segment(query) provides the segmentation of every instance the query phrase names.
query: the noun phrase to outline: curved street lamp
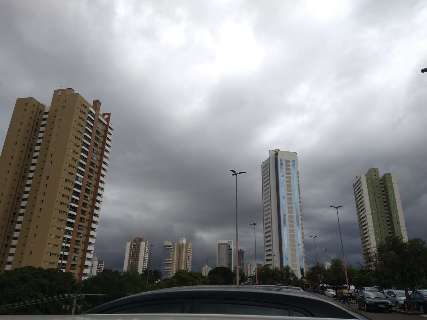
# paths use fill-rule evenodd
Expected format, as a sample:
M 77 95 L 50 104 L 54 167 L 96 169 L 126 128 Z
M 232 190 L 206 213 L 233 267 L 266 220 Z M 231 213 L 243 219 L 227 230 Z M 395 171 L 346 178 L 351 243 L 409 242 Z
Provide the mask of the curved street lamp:
M 254 238 L 254 259 L 255 277 L 255 282 L 258 286 L 258 276 L 257 269 L 256 252 L 256 227 L 257 223 L 255 222 L 253 222 L 249 224 L 252 228 L 253 226 Z
M 232 169 L 230 171 L 232 174 L 232 176 L 235 176 L 235 222 L 236 236 L 235 251 L 236 271 L 236 285 L 239 286 L 240 275 L 239 272 L 239 256 L 238 249 L 239 251 L 238 240 L 238 203 L 237 190 L 238 178 L 237 180 L 238 175 L 239 175 L 247 173 L 246 171 L 240 171 Z
M 347 268 L 346 258 L 345 258 L 343 242 L 342 238 L 342 234 L 339 217 L 339 209 L 342 208 L 342 205 L 337 206 L 333 205 L 330 205 L 330 207 L 336 209 L 337 219 L 337 221 L 339 233 L 341 248 L 341 252 L 343 261 L 345 277 L 347 286 L 347 289 L 349 289 L 349 282 Z

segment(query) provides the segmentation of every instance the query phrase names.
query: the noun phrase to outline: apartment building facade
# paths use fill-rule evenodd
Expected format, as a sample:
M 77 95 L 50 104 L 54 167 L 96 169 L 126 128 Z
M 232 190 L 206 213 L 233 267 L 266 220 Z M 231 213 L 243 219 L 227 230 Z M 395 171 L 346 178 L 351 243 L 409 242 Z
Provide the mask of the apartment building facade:
M 263 162 L 261 167 L 262 181 L 262 197 L 264 232 L 264 244 L 265 264 L 281 269 L 285 266 L 289 266 L 297 277 L 302 278 L 305 267 L 304 246 L 304 232 L 302 214 L 301 192 L 300 187 L 298 158 L 296 152 L 282 151 L 277 149 L 269 151 L 269 158 Z
M 354 197 L 359 226 L 363 254 L 365 263 L 368 267 L 373 268 L 375 264 L 375 258 L 378 246 L 385 242 L 388 237 L 393 236 L 401 238 L 404 242 L 408 241 L 405 219 L 404 214 L 396 181 L 390 172 L 381 176 L 378 168 L 372 168 L 364 175 L 355 177 L 353 184 Z
M 150 258 L 151 254 L 150 245 L 149 241 L 145 240 L 141 237 L 137 237 L 127 242 L 126 245 L 125 256 L 123 270 L 125 272 L 137 272 L 140 274 L 145 271 L 149 269 L 150 263 Z
M 92 105 L 72 88 L 55 90 L 49 109 L 33 98 L 17 98 L 12 117 L 0 158 L 0 180 L 5 182 L 0 185 L 0 270 L 7 270 L 27 266 L 57 269 L 72 272 L 79 280 L 87 277 L 90 272 L 103 194 L 111 147 L 112 128 L 110 124 L 111 113 L 102 113 L 100 100 L 94 100 Z
M 192 243 L 185 238 L 181 238 L 176 242 L 168 241 L 164 241 L 163 247 L 164 255 L 162 264 L 161 268 L 162 272 L 162 278 L 165 279 L 173 277 L 174 274 L 179 271 L 192 271 Z
M 233 241 L 231 240 L 218 240 L 217 243 L 217 267 L 225 267 L 231 269 L 229 270 L 233 270 Z

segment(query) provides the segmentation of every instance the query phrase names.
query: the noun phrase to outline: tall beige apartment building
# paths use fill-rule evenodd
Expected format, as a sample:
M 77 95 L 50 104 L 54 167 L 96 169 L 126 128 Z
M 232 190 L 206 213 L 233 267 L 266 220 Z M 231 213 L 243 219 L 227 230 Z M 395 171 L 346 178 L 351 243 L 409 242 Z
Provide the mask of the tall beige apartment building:
M 149 269 L 151 252 L 150 248 L 150 244 L 148 240 L 145 240 L 141 237 L 136 237 L 126 243 L 125 257 L 124 261 L 123 270 L 125 272 L 137 272 L 140 274 L 148 269 Z
M 110 113 L 102 113 L 100 100 L 94 100 L 92 105 L 72 88 L 55 90 L 49 109 L 32 97 L 17 99 L 0 158 L 0 270 L 9 270 L 26 266 L 53 268 L 74 273 L 78 280 L 87 277 L 90 273 L 99 218 L 111 145 L 112 129 L 110 125 Z
M 183 238 L 174 243 L 170 241 L 165 241 L 163 245 L 164 253 L 164 258 L 162 264 L 162 278 L 169 278 L 173 276 L 177 271 L 191 271 L 192 267 L 192 243 L 188 241 L 184 238 Z

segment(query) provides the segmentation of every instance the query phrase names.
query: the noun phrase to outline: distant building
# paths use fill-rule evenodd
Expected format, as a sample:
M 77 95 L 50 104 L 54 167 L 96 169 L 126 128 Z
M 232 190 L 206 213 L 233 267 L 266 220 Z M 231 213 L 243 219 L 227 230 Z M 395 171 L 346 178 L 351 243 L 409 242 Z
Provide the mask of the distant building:
M 184 238 L 181 238 L 175 245 L 175 254 L 176 258 L 175 263 L 175 273 L 178 271 L 191 271 L 192 269 L 192 243 L 188 241 Z
M 244 272 L 244 253 L 245 253 L 243 249 L 239 249 L 238 252 L 238 263 L 240 272 Z
M 233 270 L 233 241 L 231 240 L 218 240 L 217 243 L 217 267 L 225 267 L 231 269 L 229 270 Z
M 92 263 L 88 277 L 92 277 L 97 275 L 98 274 L 103 272 L 104 268 L 104 261 L 101 259 L 100 259 L 95 255 L 92 260 Z
M 201 272 L 203 277 L 207 277 L 211 269 L 212 268 L 208 265 L 206 264 L 202 266 Z
M 178 240 L 178 242 L 174 243 L 170 241 L 165 241 L 163 245 L 164 254 L 164 258 L 162 264 L 162 278 L 169 278 L 173 276 L 177 271 L 192 271 L 192 243 L 188 241 L 184 238 Z
M 137 237 L 127 242 L 126 246 L 124 263 L 123 268 L 123 272 L 137 272 L 140 274 L 147 270 L 149 266 L 150 254 L 150 246 L 149 241 L 145 240 L 141 237 Z
M 394 236 L 398 237 L 405 242 L 408 240 L 404 214 L 396 181 L 389 172 L 380 177 L 379 169 L 375 168 L 370 168 L 366 175 L 358 176 L 354 179 L 353 187 L 362 245 L 363 254 L 366 265 L 372 268 L 374 266 L 376 253 L 378 246 L 386 241 L 387 237 Z
M 269 158 L 262 163 L 262 196 L 263 210 L 264 230 L 265 264 L 281 269 L 285 266 L 289 266 L 298 278 L 302 278 L 305 267 L 304 248 L 303 240 L 304 236 L 301 202 L 301 196 L 299 176 L 299 169 L 297 153 L 277 149 L 269 151 Z
M 169 241 L 164 241 L 163 246 L 163 260 L 161 268 L 162 274 L 162 278 L 165 279 L 170 278 L 174 275 L 175 265 L 174 267 L 175 261 L 175 246 L 173 242 Z
M 249 263 L 248 263 L 246 264 L 245 265 L 244 270 L 244 274 L 247 276 L 252 276 L 254 273 L 255 268 L 254 268 L 253 264 Z
M 104 264 L 104 260 L 98 258 L 97 273 L 98 274 L 103 272 L 104 270 L 105 265 Z
M 0 271 L 14 269 L 29 266 L 70 272 L 79 280 L 87 278 L 90 274 L 105 182 L 105 178 L 109 164 L 112 129 L 110 122 L 110 113 L 102 113 L 100 100 L 88 101 L 72 88 L 55 90 L 49 108 L 31 97 L 17 99 L 0 157 Z
M 92 259 L 92 263 L 89 274 L 89 277 L 93 277 L 97 275 L 98 264 L 98 260 L 97 256 L 94 256 Z

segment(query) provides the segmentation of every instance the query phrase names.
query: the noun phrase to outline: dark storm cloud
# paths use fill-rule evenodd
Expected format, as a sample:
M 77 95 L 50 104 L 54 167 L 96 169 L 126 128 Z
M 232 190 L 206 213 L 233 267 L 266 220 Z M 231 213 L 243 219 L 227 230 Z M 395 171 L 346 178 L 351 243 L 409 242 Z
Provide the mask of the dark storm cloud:
M 324 261 L 338 254 L 336 215 L 328 206 L 333 202 L 343 204 L 342 221 L 345 248 L 350 262 L 360 262 L 360 243 L 352 193 L 352 177 L 365 173 L 369 167 L 379 167 L 383 172 L 390 171 L 397 177 L 406 216 L 409 236 L 426 238 L 427 182 L 425 137 L 427 77 L 419 74 L 420 67 L 427 64 L 426 28 L 427 8 L 423 1 L 325 1 L 307 0 L 298 3 L 278 1 L 256 2 L 243 1 L 191 2 L 139 1 L 118 1 L 113 5 L 107 1 L 71 2 L 41 1 L 35 9 L 34 2 L 18 1 L 2 2 L 0 9 L 0 106 L 0 136 L 4 137 L 16 97 L 33 96 L 48 105 L 54 87 L 73 87 L 89 100 L 97 98 L 102 100 L 104 110 L 112 112 L 114 131 L 111 161 L 96 248 L 109 267 L 120 268 L 123 260 L 125 240 L 140 234 L 153 241 L 158 265 L 162 241 L 185 236 L 193 241 L 195 268 L 207 261 L 214 265 L 216 239 L 234 239 L 234 179 L 227 173 L 231 167 L 249 171 L 239 182 L 241 241 L 249 260 L 252 255 L 253 237 L 249 227 L 251 220 L 258 223 L 258 259 L 262 260 L 262 246 L 260 164 L 274 147 L 298 152 L 300 161 L 307 257 L 309 263 L 314 262 L 315 246 L 308 235 L 318 232 L 317 253 Z

